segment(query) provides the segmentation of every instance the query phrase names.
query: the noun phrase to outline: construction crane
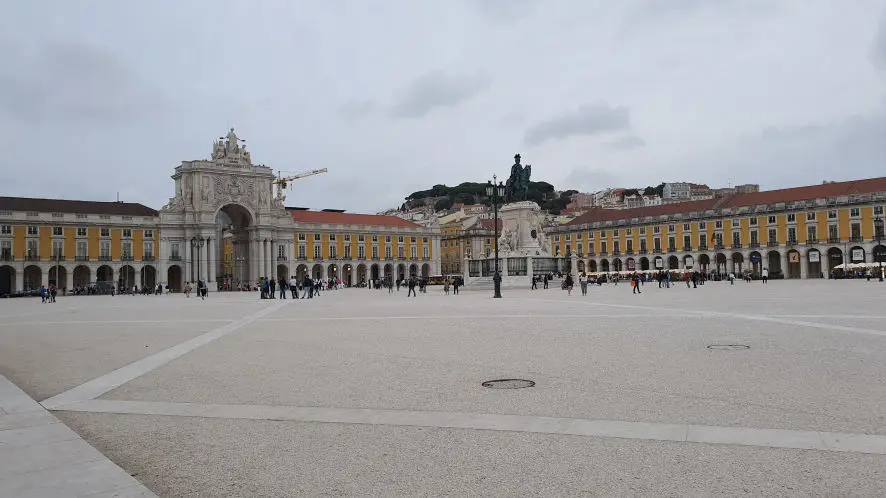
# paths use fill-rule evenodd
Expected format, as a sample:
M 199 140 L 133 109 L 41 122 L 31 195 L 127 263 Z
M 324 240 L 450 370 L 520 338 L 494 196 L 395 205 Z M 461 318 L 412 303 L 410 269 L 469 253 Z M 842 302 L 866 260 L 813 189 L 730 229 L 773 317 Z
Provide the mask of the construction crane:
M 280 190 L 285 189 L 289 182 L 299 179 L 311 176 L 328 172 L 328 168 L 322 168 L 298 173 L 294 175 L 288 176 L 283 177 L 278 169 L 278 178 L 272 182 L 277 185 Z

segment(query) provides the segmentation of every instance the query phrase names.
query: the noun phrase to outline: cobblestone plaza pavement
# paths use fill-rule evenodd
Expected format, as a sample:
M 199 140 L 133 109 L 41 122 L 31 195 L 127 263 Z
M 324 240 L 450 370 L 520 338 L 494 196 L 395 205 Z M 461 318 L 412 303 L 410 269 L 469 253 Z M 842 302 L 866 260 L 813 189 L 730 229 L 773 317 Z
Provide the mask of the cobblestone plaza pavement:
M 558 290 L 504 290 L 504 299 L 494 300 L 488 290 L 444 296 L 438 287 L 409 300 L 405 293 L 354 289 L 326 292 L 314 300 L 259 301 L 257 293 L 211 294 L 206 301 L 180 295 L 59 298 L 55 305 L 41 305 L 38 299 L 0 300 L 0 372 L 116 464 L 159 496 L 428 495 L 796 495 L 883 496 L 886 484 L 886 284 L 860 281 L 775 281 L 768 284 L 711 282 L 693 291 L 681 283 L 668 290 L 646 283 L 642 295 L 631 295 L 630 285 L 591 287 L 587 296 Z M 530 379 L 536 386 L 522 389 L 487 389 L 482 382 L 507 378 Z

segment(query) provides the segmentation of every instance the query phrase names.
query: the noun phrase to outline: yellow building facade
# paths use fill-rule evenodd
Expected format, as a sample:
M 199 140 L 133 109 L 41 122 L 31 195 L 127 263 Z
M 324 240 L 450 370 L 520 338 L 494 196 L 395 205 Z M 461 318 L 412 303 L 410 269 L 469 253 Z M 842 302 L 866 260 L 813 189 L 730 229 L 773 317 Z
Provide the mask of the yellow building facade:
M 741 273 L 747 271 L 758 274 L 765 268 L 776 278 L 818 278 L 827 276 L 843 263 L 886 263 L 886 247 L 882 246 L 884 210 L 886 203 L 886 178 L 879 178 L 735 195 L 722 198 L 626 210 L 592 210 L 550 233 L 552 254 L 575 262 L 575 271 L 599 272 L 680 269 Z
M 160 210 L 134 203 L 0 197 L 0 296 L 14 294 L 54 283 L 60 288 L 86 287 L 141 288 L 163 285 L 179 291 L 186 282 L 205 281 L 210 290 L 246 287 L 263 278 L 333 278 L 345 285 L 357 285 L 370 279 L 440 274 L 440 232 L 393 216 L 348 213 L 336 210 L 315 211 L 285 206 L 285 193 L 270 167 L 252 163 L 251 156 L 232 128 L 227 136 L 213 142 L 210 158 L 183 162 L 173 170 L 174 194 Z

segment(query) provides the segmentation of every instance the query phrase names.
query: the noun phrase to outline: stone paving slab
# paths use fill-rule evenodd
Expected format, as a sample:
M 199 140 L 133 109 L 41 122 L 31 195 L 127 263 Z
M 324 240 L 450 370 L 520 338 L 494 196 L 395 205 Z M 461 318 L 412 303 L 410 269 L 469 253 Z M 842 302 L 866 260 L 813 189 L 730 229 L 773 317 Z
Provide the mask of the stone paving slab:
M 255 294 L 214 294 L 205 302 L 181 297 L 65 300 L 61 306 L 77 307 L 68 317 L 49 306 L 32 309 L 13 300 L 0 301 L 0 372 L 18 376 L 40 364 L 63 380 L 64 391 L 45 401 L 56 416 L 157 493 L 166 496 L 425 495 L 719 495 L 876 496 L 886 489 L 886 369 L 886 314 L 882 310 L 886 287 L 873 282 L 710 283 L 700 289 L 643 287 L 643 295 L 632 296 L 628 285 L 593 287 L 588 294 L 509 289 L 502 300 L 492 300 L 490 292 L 466 291 L 459 296 L 443 296 L 436 288 L 415 298 L 362 289 L 327 292 L 314 300 L 260 301 Z M 114 343 L 114 327 L 150 337 L 155 329 L 200 330 L 134 356 Z M 4 347 L 29 335 L 4 336 L 5 324 L 29 324 L 32 356 L 24 363 L 3 356 Z M 534 379 L 537 387 L 519 390 L 487 390 L 481 381 L 512 376 Z M 704 346 L 716 342 L 749 344 L 749 351 L 710 351 Z M 83 348 L 60 369 L 56 359 L 73 344 L 81 340 Z M 0 427 L 27 429 L 36 425 L 12 414 Z M 56 379 L 32 377 L 33 389 L 45 391 Z M 53 441 L 60 457 L 72 458 L 67 440 Z M 102 358 L 89 350 L 108 343 Z M 61 322 L 73 335 L 58 338 Z
M 90 445 L 72 430 L 60 422 L 26 394 L 4 377 L 0 375 L 0 497 L 42 497 L 118 496 L 123 497 L 154 496 L 149 490 Z

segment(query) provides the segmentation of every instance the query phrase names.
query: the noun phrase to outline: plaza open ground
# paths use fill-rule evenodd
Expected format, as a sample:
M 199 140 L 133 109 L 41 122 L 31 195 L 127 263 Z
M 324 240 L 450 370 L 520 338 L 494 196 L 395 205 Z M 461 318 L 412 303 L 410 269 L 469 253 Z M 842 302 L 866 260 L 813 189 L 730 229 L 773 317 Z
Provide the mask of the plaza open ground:
M 312 300 L 259 300 L 256 293 L 213 293 L 205 301 L 180 295 L 67 297 L 43 306 L 37 298 L 0 300 L 0 373 L 152 492 L 162 496 L 425 495 L 607 494 L 692 495 L 736 494 L 873 496 L 886 490 L 886 287 L 877 281 L 826 281 L 709 283 L 692 290 L 679 283 L 666 290 L 647 282 L 641 295 L 632 295 L 629 284 L 592 286 L 587 296 L 558 290 L 506 290 L 503 299 L 491 299 L 491 291 L 466 290 L 454 297 L 433 286 L 416 298 L 385 290 L 351 289 L 326 292 Z M 480 384 L 495 379 L 528 379 L 536 385 L 521 389 L 489 389 Z

